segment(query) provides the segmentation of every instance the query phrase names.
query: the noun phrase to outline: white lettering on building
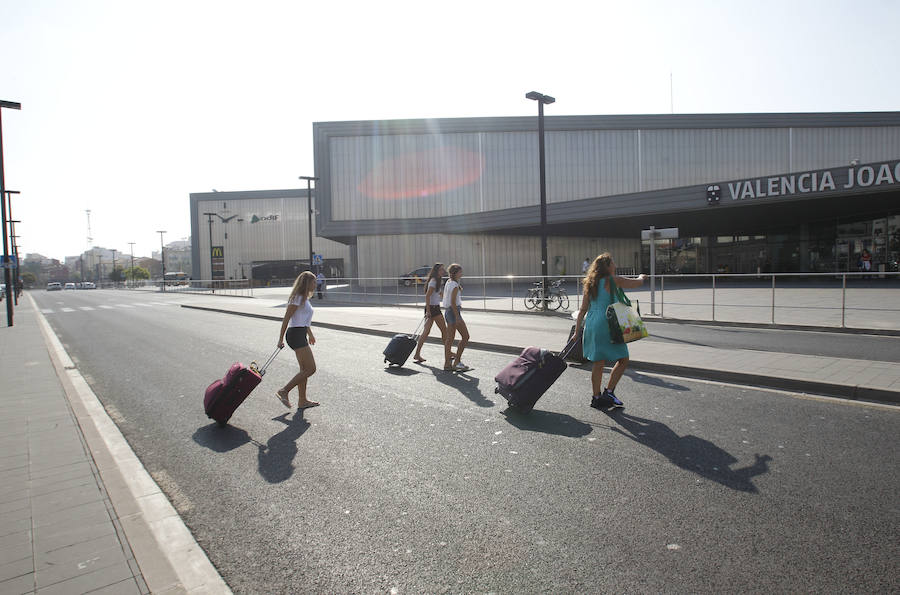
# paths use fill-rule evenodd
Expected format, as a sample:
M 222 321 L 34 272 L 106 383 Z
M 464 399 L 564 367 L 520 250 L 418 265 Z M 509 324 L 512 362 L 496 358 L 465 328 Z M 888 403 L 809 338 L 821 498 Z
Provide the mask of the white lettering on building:
M 832 170 L 824 170 L 820 172 L 815 171 L 789 175 L 758 178 L 727 183 L 732 200 L 751 199 L 833 191 L 837 189 Z M 892 164 L 884 163 L 872 166 L 867 165 L 859 168 L 851 167 L 847 169 L 846 182 L 842 185 L 842 189 L 863 188 L 900 184 L 900 161 Z

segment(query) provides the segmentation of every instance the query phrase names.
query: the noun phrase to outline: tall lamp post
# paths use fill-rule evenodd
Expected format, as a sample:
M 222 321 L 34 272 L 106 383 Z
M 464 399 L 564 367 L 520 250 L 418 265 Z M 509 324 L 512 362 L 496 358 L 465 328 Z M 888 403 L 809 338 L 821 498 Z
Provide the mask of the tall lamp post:
M 134 265 L 134 256 L 133 247 L 135 243 L 133 242 L 127 242 L 130 246 L 131 256 L 131 264 L 132 290 L 134 287 L 134 272 L 135 274 Z
M 313 212 L 311 200 L 311 182 L 320 180 L 318 177 L 310 176 L 299 176 L 299 179 L 306 180 L 307 182 L 307 191 L 309 218 L 308 222 L 309 236 L 309 270 L 313 271 L 313 227 L 312 229 Z
M 213 224 L 212 216 L 219 216 L 215 213 L 205 212 L 202 214 L 208 217 L 209 233 L 209 247 L 210 269 L 210 280 L 212 283 L 213 275 L 213 260 L 212 237 L 212 222 Z
M 542 267 L 542 290 L 543 300 L 542 309 L 546 311 L 548 295 L 548 255 L 546 223 L 547 225 L 546 207 L 545 149 L 544 138 L 544 116 L 543 105 L 555 103 L 555 98 L 535 91 L 526 93 L 526 99 L 538 101 L 539 164 L 540 206 L 541 249 Z
M 4 178 L 2 131 L 2 118 L 0 118 L 0 204 L 2 204 L 2 227 L 4 281 L 7 293 L 9 292 L 11 285 L 11 273 L 8 249 L 7 224 L 5 176 Z M 2 108 L 21 110 L 21 104 L 16 102 L 6 101 L 0 100 L 0 114 L 2 114 Z M 7 298 L 6 305 L 8 327 L 13 326 L 13 301 Z
M 114 280 L 114 288 L 117 288 L 117 280 L 118 276 L 116 274 L 116 254 L 117 250 L 112 248 L 113 267 L 111 275 L 115 277 Z
M 164 230 L 155 232 L 160 234 L 161 250 L 162 279 L 162 291 L 165 292 L 165 258 L 163 240 L 163 235 L 167 232 Z
M 21 221 L 14 220 L 12 210 L 12 194 L 20 194 L 20 191 L 4 190 L 8 204 L 8 218 L 10 238 L 13 260 L 15 264 L 15 271 L 12 275 L 14 303 L 17 307 L 18 303 L 18 290 L 20 275 L 20 265 L 18 255 L 18 248 L 16 238 L 19 238 L 15 234 L 15 223 L 20 223 Z M 7 283 L 7 297 L 8 297 L 11 286 Z

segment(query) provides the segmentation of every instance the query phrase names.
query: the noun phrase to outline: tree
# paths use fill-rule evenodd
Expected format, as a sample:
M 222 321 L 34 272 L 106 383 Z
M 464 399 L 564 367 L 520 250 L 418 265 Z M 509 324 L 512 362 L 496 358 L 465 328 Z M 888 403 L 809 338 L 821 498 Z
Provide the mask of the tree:
M 29 271 L 23 271 L 20 275 L 21 280 L 24 286 L 29 287 L 33 286 L 37 282 L 37 278 L 35 274 Z
M 150 272 L 145 268 L 138 266 L 126 269 L 123 274 L 123 278 L 129 280 L 133 279 L 138 280 L 145 280 L 150 278 Z

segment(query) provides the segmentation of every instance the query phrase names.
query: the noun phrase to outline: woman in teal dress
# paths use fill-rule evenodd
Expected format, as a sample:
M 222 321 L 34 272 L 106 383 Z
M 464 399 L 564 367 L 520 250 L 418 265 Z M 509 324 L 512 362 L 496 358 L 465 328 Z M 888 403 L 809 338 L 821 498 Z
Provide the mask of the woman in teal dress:
M 636 279 L 617 276 L 615 264 L 610 253 L 603 253 L 595 258 L 589 268 L 583 283 L 583 297 L 573 337 L 582 334 L 583 352 L 584 357 L 592 362 L 592 396 L 590 406 L 599 409 L 607 407 L 624 407 L 622 401 L 617 398 L 614 391 L 629 362 L 629 352 L 626 344 L 612 344 L 606 317 L 607 308 L 614 300 L 610 290 L 609 280 L 613 279 L 616 286 L 623 288 L 635 288 L 641 286 L 646 277 L 643 273 Z M 601 393 L 603 370 L 607 361 L 615 363 L 610 375 L 607 387 Z

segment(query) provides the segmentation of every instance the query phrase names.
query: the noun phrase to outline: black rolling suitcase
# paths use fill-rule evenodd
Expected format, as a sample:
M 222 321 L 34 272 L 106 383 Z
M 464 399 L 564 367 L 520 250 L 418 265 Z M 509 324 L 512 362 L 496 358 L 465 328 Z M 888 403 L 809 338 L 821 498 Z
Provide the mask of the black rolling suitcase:
M 548 350 L 535 347 L 528 347 L 495 377 L 497 384 L 495 391 L 505 397 L 511 407 L 523 412 L 530 412 L 536 403 L 568 366 L 564 360 L 575 341 L 567 344 L 563 351 L 558 355 Z
M 383 352 L 384 358 L 384 362 L 392 365 L 403 366 L 416 347 L 419 334 L 419 328 L 424 325 L 424 318 L 412 335 L 408 334 L 398 334 L 393 337 Z

